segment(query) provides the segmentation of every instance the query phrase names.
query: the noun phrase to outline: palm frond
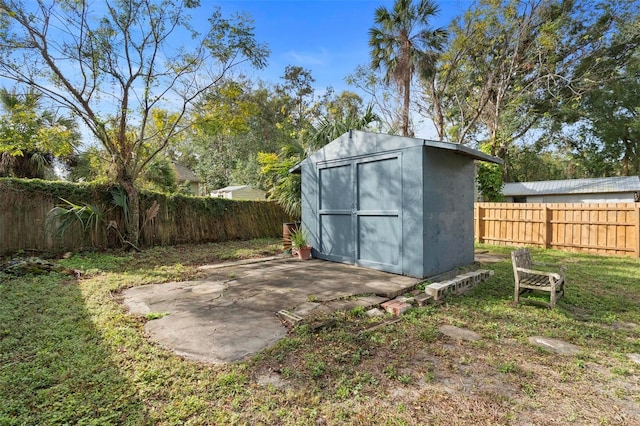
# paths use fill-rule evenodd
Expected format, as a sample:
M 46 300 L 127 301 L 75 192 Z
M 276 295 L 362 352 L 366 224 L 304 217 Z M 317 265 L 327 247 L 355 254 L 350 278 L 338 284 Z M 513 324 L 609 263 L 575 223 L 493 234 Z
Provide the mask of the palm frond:
M 62 238 L 67 231 L 75 225 L 79 224 L 84 232 L 86 232 L 93 228 L 96 232 L 103 219 L 103 214 L 99 207 L 90 204 L 80 205 L 71 202 L 65 199 L 59 198 L 64 204 L 55 207 L 49 211 L 47 219 L 47 227 L 52 230 L 54 236 Z
M 112 196 L 112 203 L 118 207 L 122 208 L 125 218 L 125 222 L 128 223 L 129 221 L 129 211 L 128 198 L 126 193 L 123 188 L 119 187 L 115 187 L 109 192 Z
M 158 215 L 160 206 L 159 206 L 158 202 L 154 200 L 151 206 L 146 210 L 144 220 L 141 229 L 145 229 L 144 228 L 148 222 L 153 221 L 153 220 Z

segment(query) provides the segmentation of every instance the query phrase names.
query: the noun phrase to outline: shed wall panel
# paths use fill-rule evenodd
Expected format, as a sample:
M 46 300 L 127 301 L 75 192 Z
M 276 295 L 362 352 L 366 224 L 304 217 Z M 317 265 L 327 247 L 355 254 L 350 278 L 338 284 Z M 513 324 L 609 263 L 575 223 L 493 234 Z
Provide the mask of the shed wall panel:
M 416 277 L 424 277 L 424 247 L 423 243 L 424 233 L 423 208 L 424 183 L 422 170 L 424 166 L 424 147 L 420 146 L 404 150 L 402 160 L 402 174 L 403 186 L 402 209 L 403 214 L 402 223 L 402 242 L 401 249 L 403 265 L 403 274 Z
M 354 262 L 354 239 L 352 218 L 349 213 L 348 215 L 324 215 L 320 216 L 320 233 L 321 243 L 315 247 L 319 247 L 320 251 L 332 259 L 330 260 Z
M 396 273 L 402 273 L 401 247 L 402 243 L 402 177 L 401 173 L 402 163 L 402 157 L 400 153 L 396 152 L 380 156 L 372 156 L 354 161 L 355 174 L 356 202 L 354 213 L 355 217 L 355 236 L 357 240 L 356 253 L 356 260 L 358 264 Z
M 473 161 L 468 158 L 457 155 L 452 155 L 446 152 L 427 148 L 425 152 L 424 181 L 424 276 L 429 276 L 470 264 L 474 262 L 473 223 L 473 190 L 474 168 Z
M 317 245 L 318 250 L 330 260 L 354 263 L 355 257 L 355 238 L 352 213 L 353 209 L 353 172 L 351 162 L 344 163 L 318 169 L 320 191 L 318 195 L 319 241 Z

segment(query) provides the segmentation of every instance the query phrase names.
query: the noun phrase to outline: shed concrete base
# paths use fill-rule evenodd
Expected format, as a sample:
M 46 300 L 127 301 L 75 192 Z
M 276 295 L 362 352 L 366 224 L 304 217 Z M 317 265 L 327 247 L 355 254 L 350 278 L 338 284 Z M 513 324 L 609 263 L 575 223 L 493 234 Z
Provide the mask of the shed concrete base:
M 158 319 L 148 321 L 144 328 L 155 341 L 181 355 L 194 360 L 216 363 L 232 362 L 246 358 L 274 344 L 286 335 L 287 330 L 276 315 L 278 311 L 287 310 L 301 316 L 320 311 L 328 312 L 360 306 L 368 307 L 409 291 L 418 283 L 416 279 L 349 265 L 318 260 L 304 261 L 285 259 L 255 263 L 201 268 L 212 274 L 204 280 L 148 285 L 128 289 L 123 293 L 124 303 L 132 314 L 145 315 L 152 313 L 165 315 Z M 363 295 L 347 303 L 342 299 Z

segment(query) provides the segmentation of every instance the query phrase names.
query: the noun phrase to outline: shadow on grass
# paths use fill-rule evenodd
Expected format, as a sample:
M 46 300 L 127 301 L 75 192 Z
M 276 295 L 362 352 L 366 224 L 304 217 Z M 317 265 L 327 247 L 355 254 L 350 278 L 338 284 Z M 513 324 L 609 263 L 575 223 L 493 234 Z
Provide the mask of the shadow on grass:
M 107 347 L 91 320 L 76 282 L 55 274 L 0 280 L 0 396 L 0 424 L 142 424 L 148 418 L 144 405 L 137 396 L 135 386 L 122 376 L 118 368 L 110 359 L 112 349 Z

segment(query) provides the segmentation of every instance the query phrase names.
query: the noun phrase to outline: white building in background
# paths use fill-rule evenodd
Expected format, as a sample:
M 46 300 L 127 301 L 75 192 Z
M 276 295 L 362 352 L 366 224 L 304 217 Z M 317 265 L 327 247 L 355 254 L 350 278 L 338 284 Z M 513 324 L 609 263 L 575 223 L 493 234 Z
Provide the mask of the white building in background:
M 212 191 L 210 194 L 212 197 L 227 198 L 227 199 L 240 200 L 264 201 L 266 198 L 266 192 L 262 190 L 246 185 L 240 185 L 238 186 L 230 186 Z
M 526 182 L 508 183 L 504 184 L 503 193 L 506 202 L 525 203 L 617 203 L 640 202 L 640 176 L 635 176 L 622 177 L 593 178 Z

